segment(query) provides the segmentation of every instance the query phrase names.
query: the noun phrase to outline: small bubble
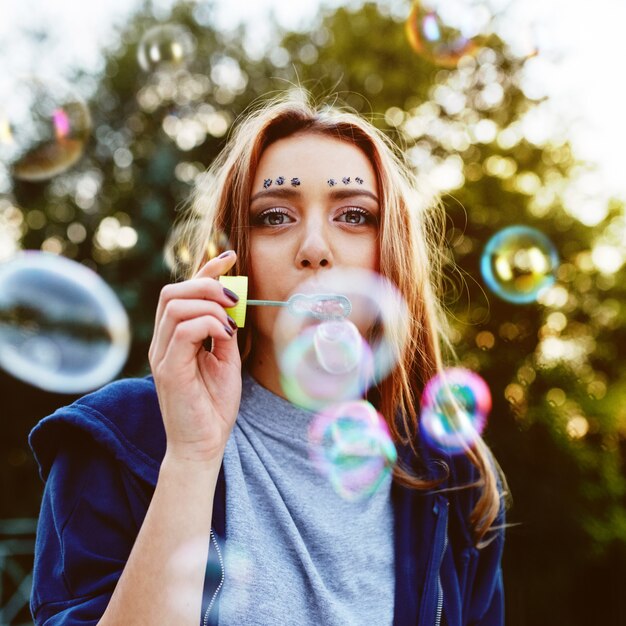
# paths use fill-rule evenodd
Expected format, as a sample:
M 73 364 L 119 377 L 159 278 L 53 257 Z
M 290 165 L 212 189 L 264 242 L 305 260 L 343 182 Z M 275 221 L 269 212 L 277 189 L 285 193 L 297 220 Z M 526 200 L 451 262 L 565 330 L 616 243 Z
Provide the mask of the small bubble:
M 349 500 L 357 500 L 372 496 L 390 474 L 397 459 L 397 453 L 384 419 L 368 401 L 356 401 L 335 405 L 316 415 L 309 430 L 310 457 L 318 471 L 329 479 L 334 490 L 343 498 Z
M 176 24 L 168 24 L 152 27 L 141 37 L 137 52 L 137 56 L 140 67 L 147 72 L 177 69 L 185 66 L 193 57 L 195 50 L 195 42 L 193 36 L 187 28 Z
M 495 234 L 486 245 L 481 258 L 481 270 L 483 278 L 491 291 L 502 299 L 515 304 L 523 304 L 533 302 L 542 297 L 554 283 L 559 259 L 556 249 L 548 237 L 534 228 L 516 225 L 504 229 Z
M 435 64 L 444 67 L 456 67 L 462 57 L 476 54 L 481 45 L 482 35 L 488 23 L 489 15 L 480 3 L 457 0 L 420 0 L 414 2 L 410 13 L 405 24 L 406 35 L 412 48 L 421 56 Z
M 9 164 L 13 176 L 17 179 L 28 181 L 44 181 L 68 169 L 82 156 L 91 131 L 92 124 L 89 109 L 81 97 L 67 84 L 57 81 L 42 80 L 36 77 L 30 77 L 16 82 L 11 87 L 11 98 L 5 98 L 0 108 L 0 161 Z
M 460 453 L 480 436 L 486 424 L 487 417 L 491 409 L 491 394 L 485 381 L 476 373 L 460 367 L 448 369 L 432 378 L 427 384 L 422 395 L 420 423 L 420 429 L 429 445 L 452 453 Z

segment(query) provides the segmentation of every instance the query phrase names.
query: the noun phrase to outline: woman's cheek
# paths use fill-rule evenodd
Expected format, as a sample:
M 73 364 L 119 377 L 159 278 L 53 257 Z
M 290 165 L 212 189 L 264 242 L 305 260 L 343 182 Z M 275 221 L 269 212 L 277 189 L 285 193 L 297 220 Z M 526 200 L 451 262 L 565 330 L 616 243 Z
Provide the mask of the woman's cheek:
M 250 323 L 254 333 L 263 337 L 271 341 L 274 339 L 276 319 L 277 314 L 274 307 L 264 307 L 256 306 L 250 308 L 248 312 Z

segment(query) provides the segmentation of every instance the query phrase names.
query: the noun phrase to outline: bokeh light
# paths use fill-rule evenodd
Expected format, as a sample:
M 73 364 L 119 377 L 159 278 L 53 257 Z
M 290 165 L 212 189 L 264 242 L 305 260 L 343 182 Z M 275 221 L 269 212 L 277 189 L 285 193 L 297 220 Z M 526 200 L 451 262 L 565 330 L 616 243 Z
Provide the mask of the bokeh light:
M 175 274 L 181 276 L 189 274 L 194 260 L 193 255 L 193 239 L 195 230 L 201 226 L 201 221 L 196 219 L 190 222 L 181 222 L 172 228 L 165 243 L 163 254 L 165 265 Z M 208 237 L 205 248 L 205 256 L 207 260 L 211 259 L 232 248 L 228 237 L 223 231 L 213 231 Z
M 549 288 L 554 284 L 559 258 L 555 246 L 547 236 L 536 229 L 520 225 L 514 225 L 501 230 L 490 239 L 484 249 L 481 259 L 481 272 L 486 284 L 493 293 L 506 301 L 517 304 L 523 304 L 535 301 Z
M 405 29 L 410 45 L 418 54 L 439 66 L 454 68 L 463 56 L 475 54 L 482 44 L 482 38 L 492 15 L 484 2 L 462 0 L 416 0 L 413 4 L 405 25 Z
M 436 375 L 428 382 L 423 391 L 421 403 L 420 430 L 428 444 L 452 454 L 462 452 L 475 441 L 484 429 L 492 404 L 490 391 L 486 383 L 477 373 L 456 366 Z
M 62 393 L 82 393 L 93 389 L 109 381 L 119 373 L 127 358 L 130 342 L 129 322 L 125 310 L 110 287 L 90 269 L 66 258 L 43 252 L 29 251 L 19 254 L 0 265 L 0 366 L 14 376 L 44 390 Z
M 140 41 L 137 51 L 137 57 L 140 67 L 147 72 L 174 70 L 185 67 L 193 57 L 195 50 L 195 41 L 189 30 L 181 25 L 173 24 L 157 25 L 145 32 Z
M 349 301 L 351 308 L 348 316 L 335 319 L 314 319 L 309 315 L 295 315 L 290 307 L 282 309 L 276 318 L 274 337 L 283 388 L 288 398 L 294 403 L 312 410 L 317 410 L 334 403 L 361 398 L 369 387 L 386 376 L 397 362 L 407 339 L 407 307 L 402 297 L 392 284 L 377 273 L 355 268 L 334 268 L 322 272 L 297 287 L 291 295 L 302 294 L 306 296 L 341 296 Z
M 225 583 L 219 606 L 220 619 L 227 623 L 241 623 L 252 609 L 250 603 L 252 595 L 251 590 L 254 577 L 254 558 L 245 544 L 238 541 L 231 535 L 224 545 L 223 555 Z
M 58 81 L 54 82 L 34 77 L 28 77 L 14 82 L 0 105 L 0 159 L 14 178 L 29 181 L 40 181 L 48 179 L 70 168 L 82 155 L 91 130 L 91 115 L 84 100 L 66 84 Z
M 318 471 L 329 479 L 336 492 L 342 497 L 348 500 L 358 500 L 372 495 L 380 486 L 391 471 L 397 459 L 397 453 L 384 419 L 368 401 L 355 401 L 335 405 L 316 415 L 309 429 L 310 457 Z

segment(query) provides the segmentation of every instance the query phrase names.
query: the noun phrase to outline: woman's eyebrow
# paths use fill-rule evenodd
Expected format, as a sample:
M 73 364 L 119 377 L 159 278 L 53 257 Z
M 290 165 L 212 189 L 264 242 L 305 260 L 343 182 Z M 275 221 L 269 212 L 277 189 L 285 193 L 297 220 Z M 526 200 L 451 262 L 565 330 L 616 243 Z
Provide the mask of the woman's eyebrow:
M 262 190 L 251 196 L 250 201 L 251 203 L 257 199 L 266 197 L 287 198 L 297 197 L 302 195 L 299 190 L 288 188 L 283 188 L 281 189 L 272 189 Z M 338 189 L 329 191 L 329 196 L 333 199 L 342 199 L 363 196 L 370 198 L 379 203 L 379 201 L 376 195 L 364 189 Z
M 339 189 L 328 192 L 332 199 L 341 199 L 354 197 L 361 196 L 365 196 L 370 198 L 379 203 L 379 201 L 376 195 L 369 191 L 362 189 Z

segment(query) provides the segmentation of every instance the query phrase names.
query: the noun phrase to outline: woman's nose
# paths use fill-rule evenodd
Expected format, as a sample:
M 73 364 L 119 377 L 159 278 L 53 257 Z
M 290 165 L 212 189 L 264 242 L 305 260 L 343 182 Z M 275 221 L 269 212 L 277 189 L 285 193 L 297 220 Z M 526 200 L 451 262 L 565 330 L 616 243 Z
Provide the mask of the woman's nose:
M 327 267 L 331 267 L 333 263 L 333 256 L 330 245 L 326 236 L 322 225 L 312 225 L 305 230 L 296 257 L 296 265 L 301 268 L 306 268 L 315 269 Z

